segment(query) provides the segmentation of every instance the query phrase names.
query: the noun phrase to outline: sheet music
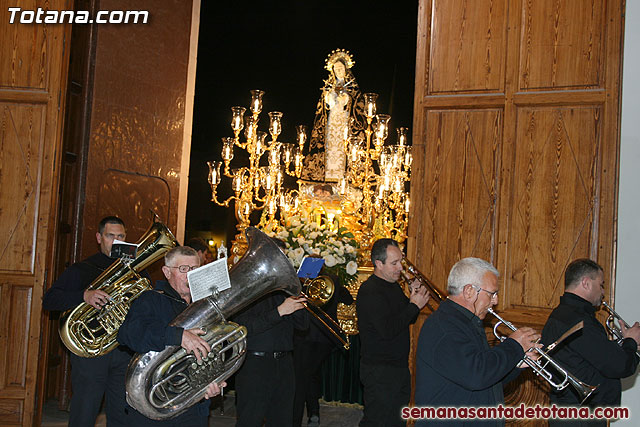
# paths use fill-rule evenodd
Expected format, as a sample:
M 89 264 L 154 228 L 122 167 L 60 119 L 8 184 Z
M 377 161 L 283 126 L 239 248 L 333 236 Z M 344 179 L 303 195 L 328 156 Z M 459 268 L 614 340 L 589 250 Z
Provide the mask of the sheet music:
M 221 291 L 231 287 L 228 271 L 227 262 L 227 258 L 222 258 L 212 262 L 189 272 L 187 274 L 192 300 L 194 302 L 212 295 L 216 290 Z
M 130 243 L 116 239 L 114 239 L 111 250 L 110 255 L 111 259 L 112 258 L 135 259 L 136 255 L 138 244 Z
M 323 258 L 305 256 L 302 261 L 300 266 L 297 272 L 298 277 L 303 278 L 312 278 L 312 279 L 317 277 L 325 261 Z

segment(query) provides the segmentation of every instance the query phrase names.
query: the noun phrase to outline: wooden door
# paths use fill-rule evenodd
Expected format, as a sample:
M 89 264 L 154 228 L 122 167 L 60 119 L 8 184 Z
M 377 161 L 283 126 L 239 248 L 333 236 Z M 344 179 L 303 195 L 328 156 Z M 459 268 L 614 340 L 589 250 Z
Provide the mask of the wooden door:
M 16 22 L 11 25 L 8 7 L 16 5 L 3 1 L 0 10 L 0 110 L 0 425 L 38 425 L 36 394 L 36 382 L 41 379 L 37 374 L 41 340 L 41 302 L 43 286 L 51 268 L 50 243 L 55 232 L 55 217 L 57 198 L 57 183 L 66 83 L 69 25 L 36 23 L 26 24 Z M 71 9 L 73 2 L 62 0 L 19 2 L 22 9 L 36 10 L 40 7 L 52 10 Z
M 530 325 L 540 329 L 563 292 L 563 273 L 567 263 L 578 257 L 592 257 L 604 267 L 608 295 L 613 295 L 614 277 L 620 110 L 620 76 L 624 2 L 591 0 L 560 1 L 552 0 L 421 0 L 419 14 L 414 129 L 414 164 L 412 180 L 412 215 L 410 224 L 409 257 L 444 290 L 449 268 L 462 257 L 475 256 L 492 261 L 501 273 L 501 289 L 498 310 L 517 325 Z M 506 398 L 508 404 L 546 402 L 546 384 L 525 376 Z M 427 310 L 412 332 L 416 338 Z

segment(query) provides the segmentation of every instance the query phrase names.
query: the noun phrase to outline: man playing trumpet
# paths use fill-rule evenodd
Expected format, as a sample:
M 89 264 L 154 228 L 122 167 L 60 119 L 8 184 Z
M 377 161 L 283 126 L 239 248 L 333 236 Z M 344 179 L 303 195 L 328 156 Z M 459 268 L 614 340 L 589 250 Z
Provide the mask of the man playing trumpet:
M 517 377 L 522 370 L 517 367 L 527 367 L 521 362 L 526 355 L 533 360 L 537 359 L 536 353 L 528 350 L 542 347 L 536 342 L 541 336 L 531 328 L 525 326 L 513 332 L 501 343 L 493 347 L 489 346 L 482 323 L 490 308 L 498 303 L 498 272 L 493 265 L 479 258 L 465 258 L 453 265 L 448 278 L 448 289 L 449 296 L 425 322 L 419 336 L 416 360 L 416 382 L 415 405 L 426 407 L 489 407 L 504 404 L 503 385 Z M 491 420 L 492 425 L 504 425 L 504 420 Z M 429 420 L 430 425 L 437 424 L 438 420 Z M 441 420 L 448 426 L 454 425 L 449 421 Z
M 601 305 L 604 294 L 604 277 L 602 268 L 594 261 L 587 259 L 578 259 L 569 264 L 565 272 L 565 293 L 560 298 L 560 303 L 550 315 L 543 330 L 542 335 L 545 342 L 552 342 L 569 327 L 579 321 L 584 321 L 584 327 L 581 333 L 571 337 L 557 352 L 554 357 L 581 380 L 591 384 L 599 384 L 598 388 L 585 403 L 589 407 L 604 406 L 619 406 L 621 399 L 621 379 L 632 375 L 637 369 L 639 359 L 636 353 L 640 339 L 640 326 L 637 321 L 631 328 L 626 328 L 624 324 L 620 325 L 623 338 L 621 345 L 609 340 L 605 329 L 595 317 L 596 310 Z M 552 390 L 550 397 L 551 404 L 579 406 L 581 401 L 572 389 L 567 388 L 561 391 Z M 606 425 L 606 420 L 594 420 L 589 425 Z M 550 426 L 559 423 L 566 424 L 570 421 L 560 421 L 550 420 Z

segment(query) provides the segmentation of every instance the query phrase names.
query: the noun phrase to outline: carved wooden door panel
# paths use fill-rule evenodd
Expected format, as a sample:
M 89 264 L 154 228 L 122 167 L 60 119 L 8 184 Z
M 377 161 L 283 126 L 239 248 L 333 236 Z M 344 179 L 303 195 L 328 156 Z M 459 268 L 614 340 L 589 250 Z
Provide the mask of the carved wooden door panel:
M 532 2 L 521 0 L 421 0 L 419 12 L 414 128 L 414 164 L 412 180 L 412 213 L 408 254 L 418 267 L 444 290 L 449 268 L 462 257 L 475 256 L 492 261 L 501 273 L 501 289 L 498 310 L 517 325 L 541 327 L 563 291 L 563 273 L 567 263 L 578 257 L 592 257 L 605 268 L 608 296 L 613 294 L 620 110 L 620 75 L 624 1 L 585 0 L 566 2 L 543 0 Z M 547 384 L 525 377 L 507 391 L 507 404 L 546 402 Z M 429 310 L 425 310 L 413 331 L 414 341 Z
M 37 423 L 36 382 L 40 380 L 37 374 L 41 340 L 41 301 L 44 282 L 51 265 L 50 248 L 55 226 L 57 169 L 59 162 L 67 62 L 67 43 L 70 26 L 64 25 L 10 23 L 10 13 L 4 1 L 0 13 L 0 125 L 0 425 L 31 425 Z M 71 2 L 59 0 L 46 2 L 32 2 L 33 11 L 39 6 L 54 10 L 71 9 Z

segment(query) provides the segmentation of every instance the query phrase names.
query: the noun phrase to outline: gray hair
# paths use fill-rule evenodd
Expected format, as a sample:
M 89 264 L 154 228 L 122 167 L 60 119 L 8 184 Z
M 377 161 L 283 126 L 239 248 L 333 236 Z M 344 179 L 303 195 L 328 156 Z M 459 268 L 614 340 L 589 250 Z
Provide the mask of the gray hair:
M 192 256 L 200 259 L 196 250 L 188 246 L 180 246 L 173 248 L 166 253 L 164 258 L 165 262 L 165 265 L 169 266 L 175 257 L 179 255 L 186 256 Z
M 465 285 L 470 284 L 479 285 L 483 277 L 488 271 L 497 277 L 499 277 L 499 273 L 493 265 L 486 261 L 479 258 L 470 257 L 459 260 L 452 268 L 448 277 L 448 293 L 453 296 L 458 295 L 461 293 Z

